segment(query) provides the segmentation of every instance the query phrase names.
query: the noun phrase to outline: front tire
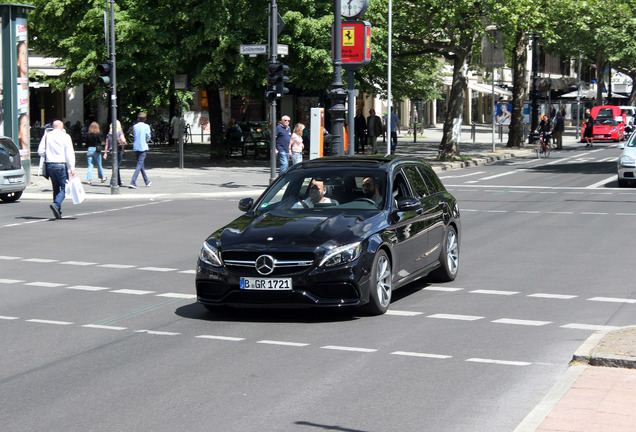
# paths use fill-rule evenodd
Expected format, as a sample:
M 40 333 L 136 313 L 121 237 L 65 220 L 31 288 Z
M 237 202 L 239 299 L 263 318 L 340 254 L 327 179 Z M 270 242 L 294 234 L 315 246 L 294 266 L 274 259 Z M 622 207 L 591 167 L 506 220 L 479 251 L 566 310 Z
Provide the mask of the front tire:
M 442 282 L 449 282 L 455 280 L 459 266 L 459 241 L 456 230 L 453 226 L 449 226 L 445 236 L 442 251 L 440 258 L 440 262 L 441 266 L 433 273 L 435 280 Z
M 390 304 L 392 293 L 392 280 L 391 263 L 388 256 L 384 250 L 380 250 L 375 254 L 371 270 L 369 299 L 369 303 L 365 305 L 363 309 L 366 314 L 371 315 L 380 315 L 386 313 Z

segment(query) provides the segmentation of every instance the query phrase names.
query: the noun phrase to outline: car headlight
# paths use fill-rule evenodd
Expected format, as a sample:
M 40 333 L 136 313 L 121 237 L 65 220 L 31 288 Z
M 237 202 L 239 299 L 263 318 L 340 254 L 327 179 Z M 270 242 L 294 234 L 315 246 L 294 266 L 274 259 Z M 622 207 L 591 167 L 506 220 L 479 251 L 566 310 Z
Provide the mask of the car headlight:
M 199 259 L 207 264 L 216 267 L 222 267 L 222 263 L 219 251 L 215 247 L 211 246 L 206 242 L 204 242 L 199 255 Z
M 332 249 L 327 252 L 322 260 L 319 265 L 321 267 L 329 267 L 344 264 L 353 261 L 359 257 L 361 252 L 361 247 L 360 242 L 347 245 L 338 247 Z
M 619 129 L 615 127 L 615 128 L 612 129 L 611 132 L 615 132 Z
M 627 166 L 634 165 L 636 164 L 636 160 L 634 158 L 624 155 L 626 156 L 621 156 L 619 160 L 619 164 L 623 166 Z

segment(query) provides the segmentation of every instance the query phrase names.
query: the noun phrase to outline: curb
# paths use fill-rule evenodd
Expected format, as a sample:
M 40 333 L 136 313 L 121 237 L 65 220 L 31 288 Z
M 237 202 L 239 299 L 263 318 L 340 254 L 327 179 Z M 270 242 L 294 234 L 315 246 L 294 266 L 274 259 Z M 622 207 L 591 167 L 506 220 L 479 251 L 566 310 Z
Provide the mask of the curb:
M 607 335 L 618 330 L 631 329 L 636 329 L 636 326 L 629 326 L 614 330 L 607 330 L 598 332 L 590 336 L 574 353 L 571 363 L 580 363 L 585 365 L 607 367 L 636 369 L 636 357 L 609 355 L 600 355 L 594 354 L 594 350 Z

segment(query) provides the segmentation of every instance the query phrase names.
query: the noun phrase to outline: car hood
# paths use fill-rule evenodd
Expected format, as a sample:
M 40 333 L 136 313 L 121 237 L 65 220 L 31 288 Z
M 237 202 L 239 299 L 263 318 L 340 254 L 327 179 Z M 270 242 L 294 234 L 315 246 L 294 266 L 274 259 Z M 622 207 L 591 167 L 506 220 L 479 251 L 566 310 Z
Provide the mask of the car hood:
M 327 248 L 363 240 L 379 229 L 386 218 L 386 212 L 333 213 L 326 211 L 314 212 L 310 214 L 291 211 L 273 211 L 254 216 L 247 214 L 240 217 L 211 236 L 220 241 L 223 250 L 237 249 L 246 250 L 265 250 L 288 249 L 292 247 L 296 250 L 309 250 L 313 251 L 320 248 Z

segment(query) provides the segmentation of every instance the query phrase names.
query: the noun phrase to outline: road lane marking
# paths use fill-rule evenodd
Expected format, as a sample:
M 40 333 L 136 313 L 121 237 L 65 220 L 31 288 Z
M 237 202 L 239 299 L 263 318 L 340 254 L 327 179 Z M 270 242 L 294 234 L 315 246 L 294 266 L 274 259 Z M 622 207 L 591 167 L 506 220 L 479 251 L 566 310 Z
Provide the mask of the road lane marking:
M 440 359 L 448 359 L 453 357 L 449 355 L 432 354 L 428 353 L 402 351 L 396 351 L 389 354 L 395 355 L 415 357 L 425 358 Z
M 595 331 L 612 330 L 616 330 L 622 327 L 612 326 L 596 325 L 588 324 L 570 323 L 559 327 L 569 329 L 588 330 Z
M 517 325 L 534 326 L 542 326 L 547 325 L 553 323 L 548 321 L 525 320 L 519 319 L 502 318 L 495 320 L 491 321 L 492 323 L 507 324 Z
M 140 295 L 145 295 L 155 293 L 155 291 L 138 290 L 130 289 L 121 289 L 117 290 L 113 290 L 109 292 L 121 294 Z
M 528 366 L 532 364 L 531 362 L 511 361 L 491 359 L 477 358 L 470 358 L 465 360 L 468 362 L 472 362 L 492 364 L 502 365 L 523 366 Z
M 386 313 L 387 315 L 400 316 L 416 316 L 424 314 L 422 312 L 410 311 L 389 310 L 388 310 Z
M 586 189 L 595 189 L 601 186 L 603 186 L 611 182 L 616 180 L 616 175 L 614 175 L 612 176 L 600 181 L 586 187 Z
M 352 352 L 356 352 L 369 353 L 376 352 L 379 350 L 375 349 L 356 347 L 343 346 L 333 345 L 325 345 L 327 346 L 322 346 L 321 349 L 335 350 Z
M 424 290 L 434 291 L 449 292 L 454 292 L 463 290 L 463 288 L 445 287 L 441 287 L 432 286 L 424 288 Z
M 141 330 L 136 330 L 135 333 L 145 333 L 151 335 L 159 335 L 172 336 L 179 335 L 182 333 L 174 332 L 157 331 L 151 330 L 147 330 L 143 329 Z
M 306 343 L 290 342 L 283 341 L 267 340 L 261 340 L 256 342 L 256 343 L 261 344 L 276 345 L 280 346 L 301 347 L 309 346 L 310 344 Z
M 448 175 L 440 177 L 440 179 L 444 179 L 459 178 L 468 177 L 483 174 L 486 172 L 482 171 L 478 171 L 476 172 L 472 172 L 467 174 L 457 175 Z
M 128 329 L 125 327 L 121 327 L 104 325 L 94 324 L 86 324 L 81 327 L 99 329 L 112 330 L 119 331 Z
M 606 302 L 625 303 L 634 304 L 636 303 L 636 299 L 619 298 L 601 297 L 595 297 L 587 299 L 589 301 Z
M 496 295 L 502 295 L 509 296 L 519 294 L 519 292 L 514 291 L 494 290 L 485 290 L 479 289 L 481 290 L 477 290 L 469 291 L 469 293 L 479 294 Z
M 433 314 L 426 317 L 430 318 L 445 319 L 451 320 L 474 321 L 485 318 L 481 316 L 458 315 L 454 314 Z
M 66 286 L 66 284 L 58 283 L 54 283 L 37 281 L 35 282 L 26 283 L 23 285 L 30 286 L 48 287 L 52 288 Z
M 75 286 L 65 287 L 68 289 L 78 290 L 89 291 L 97 291 L 108 290 L 111 288 L 94 286 L 81 285 L 77 285 Z
M 556 294 L 538 293 L 534 293 L 536 294 L 531 294 L 527 296 L 530 297 L 539 298 L 556 299 L 572 299 L 578 297 L 577 295 L 568 295 Z
M 34 258 L 27 258 L 22 261 L 28 262 L 41 263 L 52 263 L 60 261 L 58 260 L 54 259 Z
M 178 270 L 178 269 L 171 268 L 153 267 L 141 267 L 137 269 L 140 270 L 148 271 L 161 272 L 172 272 Z
M 21 260 L 22 258 L 23 257 L 9 256 L 0 256 L 0 260 Z
M 61 262 L 59 263 L 65 265 L 84 266 L 92 266 L 98 264 L 93 262 L 72 261 L 66 261 L 65 262 Z
M 34 319 L 25 320 L 28 322 L 45 324 L 62 325 L 69 325 L 73 324 L 73 322 L 61 321 L 52 320 Z
M 0 320 L 18 320 L 19 318 L 20 317 L 6 316 L 0 316 Z
M 133 268 L 137 267 L 133 265 L 121 264 L 103 264 L 98 266 L 99 267 L 110 268 L 125 269 Z
M 521 171 L 526 171 L 524 170 L 513 170 L 515 171 L 510 171 L 494 175 L 486 177 L 480 178 L 479 181 L 488 180 L 489 180 L 517 173 Z
M 15 284 L 27 282 L 23 280 L 7 279 L 0 279 L 0 283 L 7 284 Z
M 224 336 L 208 335 L 198 335 L 194 337 L 196 338 L 207 339 L 217 340 L 228 341 L 232 341 L 236 342 L 245 340 L 245 338 L 233 337 Z
M 174 298 L 183 299 L 195 299 L 197 295 L 193 294 L 173 293 L 165 293 L 161 294 L 158 294 L 155 296 L 160 297 Z
M 196 274 L 196 270 L 182 270 L 184 271 L 179 271 L 179 273 L 186 274 Z

